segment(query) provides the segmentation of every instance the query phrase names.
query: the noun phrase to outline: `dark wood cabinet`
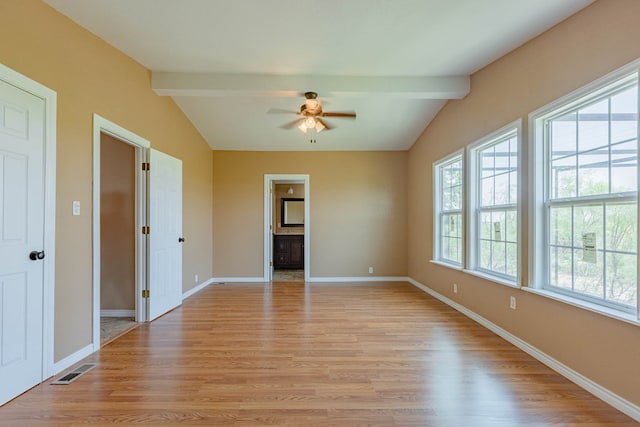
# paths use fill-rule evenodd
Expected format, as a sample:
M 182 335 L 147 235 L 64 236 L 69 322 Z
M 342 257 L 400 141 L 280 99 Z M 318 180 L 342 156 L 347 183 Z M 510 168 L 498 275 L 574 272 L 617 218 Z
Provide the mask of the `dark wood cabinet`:
M 274 261 L 274 269 L 304 269 L 304 235 L 274 235 L 273 261 Z

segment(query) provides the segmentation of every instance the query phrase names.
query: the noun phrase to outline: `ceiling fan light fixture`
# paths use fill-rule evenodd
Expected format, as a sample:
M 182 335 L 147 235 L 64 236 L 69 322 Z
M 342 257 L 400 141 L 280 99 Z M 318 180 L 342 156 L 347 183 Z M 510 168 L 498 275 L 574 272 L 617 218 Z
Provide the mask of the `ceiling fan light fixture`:
M 304 122 L 305 125 L 307 129 L 311 129 L 315 128 L 318 122 L 316 121 L 314 117 L 307 117 Z
M 316 132 L 320 132 L 326 128 L 320 121 L 316 121 L 316 124 L 315 128 Z
M 305 122 L 303 121 L 298 127 L 298 129 L 304 133 L 307 133 L 307 127 Z

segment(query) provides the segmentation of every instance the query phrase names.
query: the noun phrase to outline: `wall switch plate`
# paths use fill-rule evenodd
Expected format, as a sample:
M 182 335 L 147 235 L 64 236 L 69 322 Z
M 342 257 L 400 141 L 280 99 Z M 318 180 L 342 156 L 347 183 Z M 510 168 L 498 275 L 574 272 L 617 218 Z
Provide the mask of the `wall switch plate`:
M 516 310 L 516 297 L 512 296 L 510 298 L 510 308 L 514 310 Z
M 373 274 L 373 270 L 374 271 L 372 266 L 370 266 L 368 270 L 369 274 Z
M 454 293 L 458 293 L 458 287 L 456 283 L 454 283 L 453 286 L 453 291 Z
M 80 201 L 73 201 L 72 204 L 72 215 L 75 216 L 79 216 L 80 214 L 81 204 L 80 206 Z

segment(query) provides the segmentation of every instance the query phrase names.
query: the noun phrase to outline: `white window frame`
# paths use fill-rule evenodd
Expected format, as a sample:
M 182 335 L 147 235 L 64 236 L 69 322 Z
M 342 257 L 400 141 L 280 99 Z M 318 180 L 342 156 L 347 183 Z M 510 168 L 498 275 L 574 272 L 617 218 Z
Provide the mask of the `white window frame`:
M 637 293 L 637 304 L 635 312 L 630 312 L 604 300 L 595 300 L 576 293 L 566 292 L 547 286 L 547 280 L 549 269 L 549 242 L 547 237 L 549 224 L 548 212 L 549 194 L 549 178 L 548 149 L 544 133 L 546 120 L 555 116 L 562 110 L 570 110 L 611 93 L 613 88 L 623 84 L 624 79 L 634 79 L 637 85 L 640 74 L 640 59 L 625 66 L 529 114 L 529 213 L 528 247 L 529 264 L 528 287 L 523 289 L 544 295 L 563 302 L 635 324 L 640 324 L 640 288 Z M 640 255 L 635 269 L 640 273 Z M 637 236 L 636 253 L 640 245 L 640 236 Z M 640 125 L 638 125 L 638 137 L 636 141 L 640 141 Z M 635 202 L 638 210 L 638 199 L 636 191 Z M 638 173 L 638 187 L 640 190 L 640 173 Z M 593 197 L 599 200 L 611 198 Z
M 465 264 L 465 257 L 466 253 L 465 248 L 465 219 L 466 215 L 465 211 L 466 199 L 466 175 L 464 149 L 461 149 L 433 163 L 432 169 L 433 173 L 434 193 L 434 214 L 433 257 L 432 261 L 439 264 L 461 270 Z M 444 211 L 441 202 L 441 193 L 442 193 L 440 173 L 441 169 L 459 160 L 461 164 L 461 171 L 462 175 L 461 180 L 462 189 L 461 190 L 460 209 Z M 444 258 L 442 252 L 443 248 L 441 222 L 441 218 L 443 214 L 451 214 L 454 213 L 459 213 L 461 217 L 460 225 L 461 229 L 461 244 L 462 246 L 460 263 Z
M 510 123 L 469 145 L 467 149 L 468 166 L 466 187 L 468 195 L 467 250 L 468 267 L 465 272 L 485 278 L 492 281 L 510 286 L 520 287 L 521 282 L 522 226 L 521 219 L 522 157 L 522 119 Z M 516 245 L 516 274 L 513 276 L 489 269 L 481 268 L 480 257 L 481 234 L 480 213 L 489 211 L 506 209 L 515 209 L 516 213 L 517 240 Z M 517 159 L 516 163 L 517 185 L 517 193 L 515 203 L 485 207 L 481 206 L 481 191 L 482 175 L 480 154 L 484 150 L 515 136 L 516 140 Z

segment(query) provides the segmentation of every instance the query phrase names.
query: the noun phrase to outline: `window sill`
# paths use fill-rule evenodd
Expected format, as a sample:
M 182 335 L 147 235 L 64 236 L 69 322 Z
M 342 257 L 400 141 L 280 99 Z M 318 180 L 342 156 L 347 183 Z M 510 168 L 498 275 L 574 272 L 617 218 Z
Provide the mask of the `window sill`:
M 546 290 L 527 287 L 522 287 L 521 289 L 528 292 L 546 297 L 575 307 L 584 309 L 601 315 L 628 323 L 636 326 L 640 326 L 640 319 L 635 315 L 599 305 L 550 291 Z
M 518 289 L 522 288 L 518 283 L 514 281 L 489 274 L 474 270 L 463 269 L 463 272 L 474 276 L 479 277 L 492 282 L 503 285 Z
M 453 264 L 437 260 L 430 260 L 431 263 L 445 267 L 453 269 L 459 271 L 463 271 L 463 270 L 462 266 L 460 266 Z

